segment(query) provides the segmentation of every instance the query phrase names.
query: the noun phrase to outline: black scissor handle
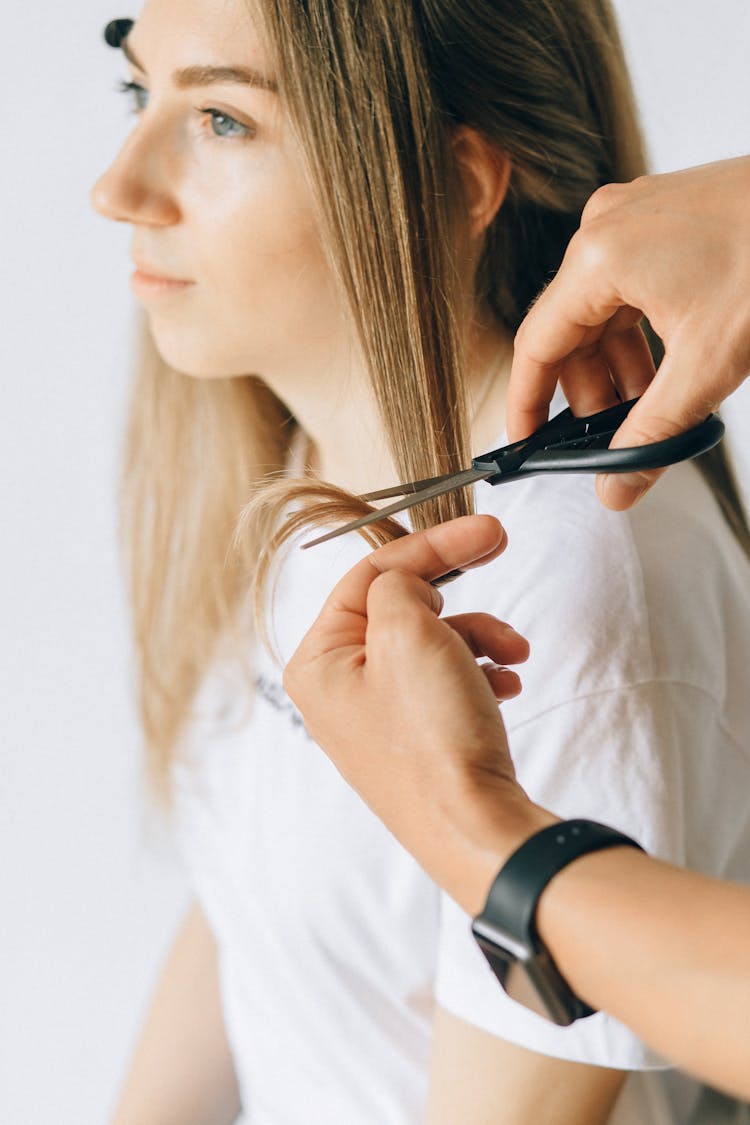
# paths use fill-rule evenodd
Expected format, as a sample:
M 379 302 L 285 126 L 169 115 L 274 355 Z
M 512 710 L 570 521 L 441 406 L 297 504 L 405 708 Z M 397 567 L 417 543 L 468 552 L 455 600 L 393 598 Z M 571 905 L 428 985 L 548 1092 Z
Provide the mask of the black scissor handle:
M 472 460 L 472 467 L 477 470 L 495 469 L 499 476 L 488 474 L 489 483 L 494 485 L 505 479 L 511 479 L 531 456 L 538 452 L 550 450 L 593 448 L 606 449 L 611 439 L 638 400 L 633 399 L 587 416 L 575 416 L 569 406 L 527 437 L 509 445 L 487 452 Z
M 566 448 L 562 445 L 537 451 L 529 456 L 513 473 L 514 477 L 527 476 L 548 472 L 562 472 L 566 473 L 585 472 L 619 473 L 662 468 L 680 461 L 691 459 L 713 448 L 723 437 L 725 430 L 724 424 L 716 414 L 711 414 L 702 423 L 679 435 L 642 446 L 614 449 L 597 447 L 595 440 L 585 448 Z M 504 478 L 500 476 L 489 483 L 500 483 Z

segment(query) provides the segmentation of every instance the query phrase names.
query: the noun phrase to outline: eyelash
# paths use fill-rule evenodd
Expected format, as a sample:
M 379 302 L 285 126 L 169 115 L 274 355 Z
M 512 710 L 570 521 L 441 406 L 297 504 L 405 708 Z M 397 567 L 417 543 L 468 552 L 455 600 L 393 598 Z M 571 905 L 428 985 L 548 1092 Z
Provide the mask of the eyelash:
M 122 80 L 118 82 L 115 88 L 117 92 L 121 93 L 126 96 L 130 96 L 132 100 L 131 111 L 136 114 L 140 113 L 146 106 L 139 104 L 139 95 L 148 93 L 144 88 L 135 82 Z
M 198 113 L 211 119 L 211 131 L 214 137 L 218 140 L 237 138 L 238 139 L 251 139 L 255 134 L 255 130 L 251 127 L 240 122 L 229 115 L 213 107 L 194 107 Z M 131 111 L 137 115 L 141 113 L 147 106 L 139 100 L 143 96 L 147 96 L 148 91 L 138 83 L 130 81 L 121 81 L 116 85 L 116 90 L 132 99 Z M 213 127 L 219 122 L 228 122 L 242 131 L 238 133 L 217 133 Z

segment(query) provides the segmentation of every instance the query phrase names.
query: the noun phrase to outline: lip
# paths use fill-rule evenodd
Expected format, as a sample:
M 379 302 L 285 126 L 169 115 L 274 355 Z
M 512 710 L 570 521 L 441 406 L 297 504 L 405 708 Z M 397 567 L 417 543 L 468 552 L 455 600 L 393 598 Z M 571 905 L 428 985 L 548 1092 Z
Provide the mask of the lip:
M 158 272 L 154 267 L 144 263 L 134 262 L 136 268 L 131 277 L 131 288 L 136 294 L 151 295 L 159 293 L 177 292 L 195 284 L 190 280 L 175 278 Z

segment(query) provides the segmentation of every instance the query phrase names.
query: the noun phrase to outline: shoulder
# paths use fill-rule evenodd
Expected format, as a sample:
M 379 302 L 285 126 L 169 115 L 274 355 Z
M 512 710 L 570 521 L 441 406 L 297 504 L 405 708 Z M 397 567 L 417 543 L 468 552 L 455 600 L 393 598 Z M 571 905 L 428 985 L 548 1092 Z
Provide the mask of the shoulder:
M 313 538 L 315 532 L 311 531 L 283 549 L 268 587 L 266 600 L 267 634 L 273 645 L 277 662 L 283 664 L 288 661 L 319 614 L 325 601 L 339 580 L 369 552 L 368 546 L 360 536 L 353 533 L 334 539 L 308 550 L 302 550 L 304 543 Z
M 508 532 L 509 545 L 504 555 L 487 567 L 469 573 L 446 590 L 446 613 L 482 609 L 508 621 L 531 641 L 532 657 L 523 674 L 526 692 L 509 710 L 522 721 L 538 709 L 591 694 L 660 682 L 688 683 L 723 699 L 729 671 L 720 654 L 729 647 L 750 659 L 750 568 L 701 476 L 691 464 L 673 467 L 645 499 L 628 513 L 609 513 L 598 501 L 591 476 L 542 477 L 495 487 L 477 486 L 477 509 L 498 516 Z

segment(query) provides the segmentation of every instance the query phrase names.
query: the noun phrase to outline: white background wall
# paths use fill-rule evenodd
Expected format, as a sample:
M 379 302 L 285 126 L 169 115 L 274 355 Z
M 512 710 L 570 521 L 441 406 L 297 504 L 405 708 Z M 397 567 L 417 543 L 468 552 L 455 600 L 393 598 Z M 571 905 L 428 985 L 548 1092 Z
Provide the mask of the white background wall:
M 0 363 L 0 682 L 3 692 L 0 732 L 0 1117 L 2 1125 L 93 1125 L 105 1119 L 157 969 L 187 897 L 186 886 L 157 822 L 145 810 L 139 783 L 139 744 L 131 696 L 127 624 L 116 551 L 115 487 L 128 375 L 132 305 L 128 288 L 127 233 L 90 213 L 87 189 L 114 153 L 129 124 L 113 89 L 122 66 L 99 38 L 106 20 L 123 13 L 101 0 L 76 0 L 72 5 L 43 0 L 35 4 L 8 4 L 3 15 L 0 208 L 2 225 Z M 750 2 L 744 0 L 618 0 L 621 18 L 655 170 L 661 171 L 750 151 Z M 750 386 L 726 410 L 748 485 L 750 462 L 740 443 L 750 440 Z

